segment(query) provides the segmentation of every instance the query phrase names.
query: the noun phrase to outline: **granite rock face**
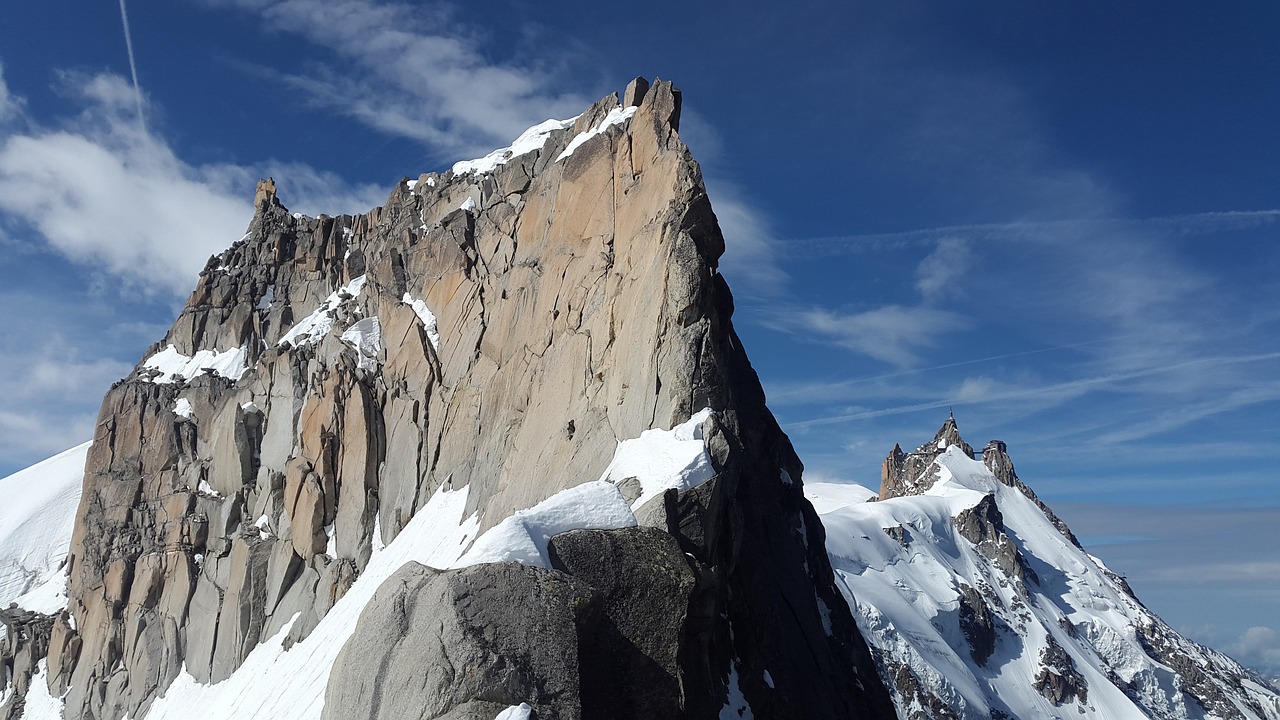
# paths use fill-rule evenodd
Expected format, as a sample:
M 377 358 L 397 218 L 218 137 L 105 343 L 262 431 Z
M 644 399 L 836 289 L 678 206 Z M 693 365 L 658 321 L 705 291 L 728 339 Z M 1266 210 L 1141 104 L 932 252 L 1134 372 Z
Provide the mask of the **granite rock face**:
M 509 687 L 531 682 L 554 717 L 627 717 L 599 702 L 586 682 L 615 682 L 616 662 L 654 680 L 654 687 L 625 689 L 637 705 L 673 717 L 715 717 L 737 691 L 760 718 L 892 717 L 894 711 L 830 568 L 821 524 L 802 492 L 802 464 L 765 405 L 764 395 L 731 324 L 733 297 L 716 267 L 725 245 L 696 163 L 678 136 L 681 95 L 669 82 L 635 81 L 622 99 L 609 95 L 572 121 L 540 125 L 542 140 L 398 184 L 384 205 L 363 215 L 309 218 L 286 210 L 271 179 L 259 184 L 248 234 L 208 264 L 173 328 L 103 400 L 68 562 L 69 614 L 47 654 L 51 689 L 65 696 L 67 718 L 140 718 L 184 667 L 200 683 L 229 678 L 252 649 L 291 622 L 285 645 L 304 639 L 365 568 L 376 544 L 390 543 L 439 487 L 465 488 L 482 530 L 569 487 L 598 479 L 620 441 L 683 422 L 705 406 L 716 412 L 705 439 L 716 477 L 691 491 L 671 491 L 635 513 L 653 531 L 557 539 L 560 570 L 406 571 L 379 596 L 391 615 L 366 611 L 356 637 L 398 632 L 439 639 L 425 608 L 462 628 L 504 621 L 458 594 L 468 587 L 501 603 L 504 589 L 485 573 L 507 573 L 544 591 L 527 610 L 556 620 L 531 642 L 559 643 L 556 657 L 576 659 L 586 637 L 591 665 L 551 667 L 529 647 L 481 644 L 474 648 L 478 677 L 499 678 L 491 659 L 522 657 L 528 672 Z M 349 685 L 364 669 L 353 661 L 330 679 L 331 714 L 378 696 L 371 718 L 409 703 L 401 675 Z M 445 676 L 429 662 L 415 678 L 444 694 L 425 717 L 479 717 L 508 699 Z M 605 558 L 652 580 L 643 584 L 590 558 Z M 660 603 L 662 618 L 645 618 L 640 604 Z

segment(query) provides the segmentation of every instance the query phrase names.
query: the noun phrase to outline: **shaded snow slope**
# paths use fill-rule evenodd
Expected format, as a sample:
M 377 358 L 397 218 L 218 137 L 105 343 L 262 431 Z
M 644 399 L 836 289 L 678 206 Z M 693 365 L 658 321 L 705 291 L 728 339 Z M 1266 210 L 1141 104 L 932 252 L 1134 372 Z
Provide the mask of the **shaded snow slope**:
M 69 548 L 76 510 L 81 494 L 84 466 L 90 443 L 84 443 L 0 480 L 0 607 L 6 607 L 25 593 L 49 585 L 47 595 L 55 593 L 58 585 L 66 587 L 59 570 Z M 50 606 L 43 594 L 41 607 L 28 606 L 29 598 L 19 603 L 28 609 L 47 613 L 58 608 Z M 65 592 L 61 606 L 65 606 Z
M 1139 603 L 1121 580 L 1059 530 L 1020 482 L 1003 484 L 983 462 L 969 457 L 960 445 L 929 448 L 936 456 L 917 480 L 922 493 L 869 503 L 876 494 L 858 485 L 814 484 L 805 488 L 826 526 L 828 551 L 841 588 L 878 660 L 903 718 L 1280 718 L 1280 698 L 1255 675 L 1226 656 L 1183 639 Z

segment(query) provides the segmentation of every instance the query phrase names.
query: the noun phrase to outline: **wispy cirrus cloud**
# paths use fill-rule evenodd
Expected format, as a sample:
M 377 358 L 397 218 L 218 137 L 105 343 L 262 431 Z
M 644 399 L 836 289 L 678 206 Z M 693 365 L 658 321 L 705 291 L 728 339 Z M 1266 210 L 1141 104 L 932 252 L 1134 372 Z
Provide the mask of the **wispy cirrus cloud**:
M 1273 365 L 1280 362 L 1280 352 L 1253 355 L 1205 357 L 1165 366 L 1150 367 L 1105 375 L 1079 378 L 1066 381 L 1025 385 L 998 381 L 988 377 L 969 377 L 939 394 L 934 400 L 893 406 L 862 409 L 853 412 L 792 422 L 790 427 L 807 428 L 891 415 L 898 415 L 962 404 L 975 405 L 1036 401 L 1043 408 L 1050 408 L 1097 390 L 1119 388 L 1129 382 L 1187 371 L 1203 371 L 1249 364 Z M 1125 432 L 1109 439 L 1114 441 L 1137 439 L 1191 423 L 1208 415 L 1249 404 L 1272 401 L 1280 397 L 1280 384 L 1273 383 L 1268 387 L 1241 392 L 1217 405 L 1207 404 L 1201 413 L 1192 412 L 1146 426 L 1129 426 Z M 821 392 L 821 388 L 814 388 L 811 393 Z
M 1146 218 L 1095 217 L 940 226 L 896 232 L 855 234 L 805 238 L 786 238 L 785 243 L 799 251 L 821 255 L 853 255 L 882 252 L 893 249 L 933 246 L 942 241 L 959 240 L 972 247 L 988 247 L 1011 243 L 1058 244 L 1069 238 L 1130 236 L 1189 237 L 1218 234 L 1223 232 L 1280 226 L 1280 209 L 1196 213 Z
M 333 63 L 315 63 L 306 72 L 288 72 L 270 68 L 263 69 L 318 106 L 332 108 L 384 133 L 420 141 L 443 153 L 481 153 L 510 141 L 526 128 L 548 118 L 564 118 L 576 114 L 597 98 L 560 89 L 561 71 L 558 65 L 568 54 L 566 50 L 547 58 L 493 60 L 476 27 L 458 21 L 450 7 L 439 3 L 417 4 L 371 0 L 207 0 L 210 5 L 255 13 L 274 31 L 296 35 L 333 53 Z
M 946 296 L 946 310 L 976 321 L 965 332 L 949 334 L 935 347 L 918 345 L 919 362 L 884 373 L 797 382 L 770 388 L 771 401 L 798 407 L 787 427 L 807 430 L 954 407 L 980 409 L 986 421 L 1030 428 L 1021 420 L 1070 406 L 1074 412 L 1059 412 L 1043 434 L 1107 453 L 1147 438 L 1184 429 L 1242 409 L 1277 403 L 1274 369 L 1280 361 L 1273 331 L 1280 319 L 1269 305 L 1256 303 L 1257 286 L 1247 291 L 1233 282 L 1235 276 L 1255 274 L 1250 263 L 1275 255 L 1251 239 L 1280 230 L 1280 211 L 1266 210 L 1126 220 L 1093 219 L 956 226 L 905 233 L 819 240 L 807 245 L 812 252 L 855 253 L 864 265 L 883 256 L 917 256 L 916 285 L 926 309 L 934 288 L 955 288 L 961 292 Z M 1009 348 L 1014 352 L 984 353 L 986 348 Z M 804 253 L 805 241 L 787 243 Z M 827 337 L 834 344 L 849 347 L 836 337 Z M 1214 252 L 1210 264 L 1199 257 Z
M 844 313 L 819 308 L 778 313 L 769 323 L 794 334 L 807 334 L 898 367 L 910 366 L 918 362 L 921 350 L 935 346 L 940 335 L 965 328 L 970 322 L 959 314 L 934 308 L 889 305 L 865 311 Z
M 699 160 L 707 191 L 725 239 L 726 250 L 720 262 L 720 270 L 729 281 L 737 297 L 771 303 L 784 295 L 791 277 L 783 268 L 777 243 L 775 226 L 763 208 L 764 204 L 751 196 L 749 190 L 725 177 L 721 167 L 726 160 L 724 141 L 717 129 L 696 109 L 686 106 L 682 108 L 680 136 Z
M 916 288 L 924 300 L 929 301 L 940 299 L 956 294 L 960 291 L 953 285 L 967 273 L 972 259 L 972 254 L 966 241 L 957 237 L 947 236 L 939 239 L 933 251 L 920 262 L 916 270 Z

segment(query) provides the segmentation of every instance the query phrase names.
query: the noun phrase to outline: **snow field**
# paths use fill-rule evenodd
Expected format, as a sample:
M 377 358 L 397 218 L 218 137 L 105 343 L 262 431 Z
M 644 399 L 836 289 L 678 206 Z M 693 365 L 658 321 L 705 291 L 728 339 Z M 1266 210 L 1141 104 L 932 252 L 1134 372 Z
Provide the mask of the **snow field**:
M 10 602 L 19 601 L 23 607 L 44 612 L 65 608 L 65 580 L 59 571 L 68 551 L 82 488 L 84 467 L 90 443 L 86 442 L 0 480 L 0 607 L 7 607 Z M 30 591 L 31 597 L 19 598 Z
M 965 718 L 988 718 L 995 709 L 1019 717 L 1106 719 L 1148 718 L 1144 707 L 1168 718 L 1199 718 L 1205 715 L 1177 687 L 1172 671 L 1146 655 L 1137 637 L 1137 625 L 1159 621 L 1116 586 L 1092 557 L 1069 542 L 1034 503 L 1017 489 L 1001 484 L 983 464 L 951 446 L 936 461 L 938 480 L 925 494 L 866 503 L 875 494 L 861 486 L 819 482 L 805 488 L 827 530 L 828 550 L 840 587 L 869 643 L 890 660 L 909 665 L 923 687 Z M 956 530 L 953 518 L 976 505 L 985 495 L 994 495 L 1007 533 L 1041 581 L 1026 583 L 1027 597 L 1018 592 L 1016 578 L 1007 577 Z M 1033 689 L 1043 651 L 1053 643 L 1064 649 L 1087 684 L 1088 696 L 1057 707 Z M 973 659 L 960 625 L 960 581 L 979 592 L 997 615 L 995 651 L 983 667 Z M 1107 679 L 1110 672 L 1132 688 L 1141 705 Z M 910 716 L 913 703 L 894 692 L 902 716 Z M 884 531 L 896 527 L 905 529 L 905 547 Z

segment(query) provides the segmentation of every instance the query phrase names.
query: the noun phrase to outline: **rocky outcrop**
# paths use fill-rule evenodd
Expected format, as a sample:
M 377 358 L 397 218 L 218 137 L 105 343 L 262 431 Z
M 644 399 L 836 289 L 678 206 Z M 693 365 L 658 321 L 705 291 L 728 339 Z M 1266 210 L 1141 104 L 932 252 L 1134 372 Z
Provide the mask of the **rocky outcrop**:
M 989 659 L 995 650 L 997 639 L 995 617 L 982 594 L 966 583 L 961 582 L 959 598 L 959 623 L 973 660 L 980 666 L 986 666 Z
M 681 716 L 679 651 L 695 581 L 690 565 L 671 535 L 658 529 L 640 527 L 609 531 L 576 531 L 556 536 L 550 546 L 554 570 L 511 564 L 487 564 L 442 573 L 416 564 L 406 565 L 379 589 L 337 661 L 326 694 L 324 718 L 492 718 L 505 708 L 527 702 L 538 717 L 606 719 L 676 717 Z
M 681 95 L 670 83 L 635 81 L 623 100 L 609 95 L 572 121 L 543 123 L 505 151 L 398 184 L 384 205 L 359 216 L 309 218 L 287 212 L 271 179 L 259 184 L 247 236 L 210 261 L 171 331 L 104 400 L 91 452 L 69 560 L 69 608 L 76 630 L 50 650 L 71 718 L 139 718 L 184 667 L 200 683 L 226 679 L 258 644 L 290 623 L 285 645 L 303 640 L 366 567 L 375 546 L 391 542 L 439 487 L 465 488 L 482 530 L 567 488 L 598 479 L 620 441 L 681 423 L 705 406 L 716 412 L 705 439 L 716 477 L 691 491 L 670 491 L 635 514 L 670 540 L 560 541 L 563 565 L 584 578 L 563 587 L 592 587 L 611 659 L 627 641 L 637 646 L 625 659 L 667 690 L 632 695 L 639 704 L 692 717 L 716 717 L 734 691 L 761 717 L 888 717 L 894 712 L 830 569 L 821 525 L 802 493 L 802 464 L 766 407 L 762 390 L 731 324 L 733 298 L 716 268 L 724 243 L 697 166 L 678 136 Z M 623 558 L 646 573 L 673 559 L 673 542 L 686 569 L 647 588 L 684 610 L 673 649 L 670 623 L 651 646 L 640 639 L 632 588 L 622 576 L 597 576 L 571 558 L 596 555 Z M 461 581 L 424 572 L 413 583 L 445 604 Z M 569 595 L 547 592 L 545 611 L 580 626 L 582 617 L 557 605 Z M 355 702 L 365 690 L 333 686 L 333 702 Z M 458 699 L 473 691 L 439 680 Z M 463 712 L 463 699 L 439 712 Z
M 959 535 L 969 541 L 980 554 L 994 564 L 1004 578 L 1009 578 L 1022 596 L 1027 596 L 1027 584 L 1040 581 L 1034 571 L 1025 560 L 1016 543 L 1009 535 L 1005 529 L 1002 515 L 994 495 L 985 495 L 978 504 L 957 514 L 954 519 L 955 527 Z
M 490 564 L 443 572 L 410 562 L 386 581 L 366 608 L 356 630 L 339 657 L 326 692 L 324 720 L 366 718 L 381 720 L 491 720 L 508 707 L 527 702 L 538 716 L 575 720 L 586 717 L 579 681 L 582 654 L 578 631 L 598 609 L 598 600 L 588 585 L 560 572 L 510 563 Z
M 1088 702 L 1088 685 L 1084 678 L 1076 668 L 1073 659 L 1052 636 L 1048 636 L 1046 645 L 1040 655 L 1040 668 L 1033 682 L 1033 688 L 1057 707 L 1077 699 L 1082 704 Z
M 1000 482 L 1018 490 L 1035 504 L 1064 536 L 1076 547 L 1081 548 L 1079 541 L 1067 525 L 1044 503 L 1039 498 L 1033 490 L 1018 478 L 1005 443 L 999 440 L 991 440 L 982 451 L 982 460 Z
M 968 457 L 974 458 L 973 448 L 961 438 L 953 416 L 950 415 L 931 442 L 920 446 L 910 453 L 904 453 L 897 443 L 882 465 L 881 484 L 877 499 L 883 500 L 902 496 L 919 494 L 930 488 L 937 477 L 932 470 L 933 461 L 951 446 L 959 447 Z
M 579 634 L 580 679 L 585 717 L 605 719 L 634 720 L 680 716 L 680 651 L 682 638 L 699 630 L 690 620 L 691 601 L 697 599 L 706 604 L 707 583 L 698 584 L 694 574 L 696 566 L 685 557 L 672 534 L 653 528 L 642 527 L 610 531 L 575 531 L 554 537 L 548 547 L 552 566 L 592 586 L 598 605 Z
M 0 638 L 0 720 L 12 720 L 22 717 L 27 693 L 33 681 L 39 682 L 37 665 L 47 655 L 55 618 L 39 613 L 24 610 L 12 604 L 8 609 L 0 609 L 0 624 L 4 629 L 4 633 Z

